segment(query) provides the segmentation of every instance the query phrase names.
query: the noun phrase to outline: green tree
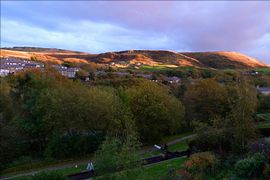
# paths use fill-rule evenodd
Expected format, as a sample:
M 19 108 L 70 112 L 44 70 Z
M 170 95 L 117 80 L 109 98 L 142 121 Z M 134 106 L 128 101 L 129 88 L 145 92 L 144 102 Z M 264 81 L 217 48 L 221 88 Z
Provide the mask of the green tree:
M 246 146 L 249 141 L 256 136 L 255 126 L 253 116 L 256 110 L 257 106 L 257 96 L 256 89 L 247 84 L 243 82 L 243 83 L 234 84 L 234 85 L 227 86 L 227 90 L 230 95 L 228 99 L 229 103 L 231 109 L 227 115 L 227 116 L 230 121 L 232 128 L 232 132 L 234 137 L 233 140 L 233 146 L 234 150 L 238 152 L 242 152 L 246 150 Z
M 16 128 L 12 122 L 13 115 L 12 106 L 12 102 L 10 96 L 10 87 L 7 82 L 2 79 L 0 79 L 0 169 L 4 167 L 5 165 L 11 161 L 16 158 L 19 153 L 20 152 L 16 151 L 17 147 L 17 142 L 20 141 L 20 136 L 19 136 Z
M 148 142 L 159 141 L 162 136 L 166 134 L 172 134 L 181 127 L 182 120 L 184 112 L 184 109 L 180 101 L 171 95 L 168 89 L 163 86 L 157 84 L 149 81 L 143 81 L 137 85 L 129 88 L 125 91 L 128 97 L 130 109 L 134 117 L 136 126 L 141 137 L 144 141 Z
M 252 115 L 255 113 L 257 101 L 255 88 L 251 87 L 244 83 L 236 83 L 225 86 L 227 93 L 231 95 L 226 98 L 227 104 L 226 110 L 226 114 L 224 117 L 220 116 L 215 116 L 217 117 L 212 119 L 207 123 L 197 123 L 196 131 L 198 135 L 195 139 L 194 144 L 201 150 L 210 150 L 219 152 L 221 154 L 226 155 L 226 153 L 233 151 L 237 153 L 242 153 L 246 151 L 247 145 L 249 141 L 256 137 L 254 120 Z
M 220 84 L 214 80 L 212 79 L 204 79 L 189 86 L 187 89 L 183 99 L 186 110 L 186 117 L 188 121 L 188 124 L 193 121 L 199 121 L 207 123 L 209 123 L 210 119 L 214 119 L 217 116 L 224 116 L 225 109 L 226 105 L 226 95 L 227 97 L 226 89 Z
M 13 87 L 11 91 L 14 111 L 14 116 L 13 121 L 19 129 L 28 142 L 26 145 L 30 148 L 35 149 L 41 152 L 46 144 L 46 139 L 50 130 L 47 126 L 42 120 L 43 112 L 39 111 L 39 101 L 43 93 L 63 84 L 68 82 L 68 80 L 55 71 L 48 71 L 44 72 L 37 70 L 28 70 L 30 71 L 23 72 L 16 75 L 10 80 Z
M 259 103 L 258 108 L 258 112 L 263 113 L 269 113 L 270 111 L 270 95 L 264 95 L 260 94 L 258 95 Z
M 107 137 L 95 155 L 95 166 L 97 170 L 97 174 L 98 173 L 102 175 L 110 174 L 119 171 L 126 171 L 135 170 L 141 167 L 141 162 L 140 164 L 141 159 L 138 152 L 139 148 L 139 144 L 137 139 L 134 135 L 129 135 L 124 139 L 125 140 L 114 137 Z

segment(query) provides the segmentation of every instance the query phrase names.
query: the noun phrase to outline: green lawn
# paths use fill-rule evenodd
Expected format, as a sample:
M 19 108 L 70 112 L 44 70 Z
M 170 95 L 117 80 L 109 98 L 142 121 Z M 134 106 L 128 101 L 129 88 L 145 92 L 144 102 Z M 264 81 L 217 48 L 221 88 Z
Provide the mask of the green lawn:
M 170 67 L 166 65 L 156 65 L 154 66 L 145 66 L 139 67 L 141 68 L 138 70 L 149 71 L 166 70 L 187 70 L 194 69 L 194 67 L 183 66 L 183 67 L 176 66 L 172 66 Z
M 270 67 L 268 68 L 259 68 L 255 69 L 256 71 L 262 74 L 270 74 Z
M 150 175 L 152 178 L 152 175 L 155 179 L 160 174 L 165 175 L 167 171 L 171 168 L 177 168 L 179 163 L 183 164 L 182 163 L 187 159 L 185 158 L 178 158 L 174 159 L 166 161 L 160 163 L 145 167 L 143 171 L 147 173 L 144 175 Z M 86 164 L 81 164 L 83 165 L 79 165 L 77 168 L 73 167 L 66 168 L 57 170 L 54 170 L 65 175 L 67 175 L 80 172 L 86 169 Z M 186 150 L 188 146 L 186 141 L 183 141 L 170 146 L 169 145 L 169 150 L 172 151 L 179 151 Z M 142 155 L 144 157 L 143 158 L 155 156 L 161 153 L 159 150 L 154 150 L 156 151 L 149 152 Z M 18 178 L 13 178 L 16 180 L 27 179 L 27 177 L 20 177 Z M 157 170 L 160 168 L 160 171 Z
M 187 132 L 180 134 L 173 135 L 164 137 L 161 141 L 161 143 L 166 143 L 174 140 L 188 136 L 194 134 L 192 133 L 194 132 L 190 131 L 188 132 Z
M 258 123 L 257 126 L 257 128 L 269 128 L 270 126 L 270 113 L 266 113 L 262 114 L 257 114 L 257 116 L 260 120 L 264 120 L 263 121 Z
M 170 146 L 169 147 L 168 149 L 171 151 L 183 151 L 188 149 L 188 146 L 187 141 L 182 141 L 184 142 L 180 142 Z
M 39 170 L 47 167 L 56 166 L 60 166 L 69 163 L 78 162 L 89 159 L 92 159 L 93 155 L 91 154 L 82 158 L 69 159 L 59 160 L 46 161 L 42 160 L 30 160 L 27 162 L 22 162 L 17 164 L 12 167 L 5 169 L 0 173 L 2 175 L 14 175 L 32 170 L 32 171 L 37 170 Z
M 168 174 L 170 170 L 174 171 L 182 168 L 183 164 L 187 159 L 186 157 L 179 157 L 181 158 L 177 158 L 165 161 L 155 164 L 146 166 L 139 170 L 135 170 L 134 172 L 129 172 L 125 171 L 119 172 L 105 176 L 96 177 L 95 179 L 101 180 L 106 179 L 113 179 L 120 180 L 124 179 L 135 180 L 155 180 L 164 179 L 164 177 Z
M 179 158 L 178 158 L 161 162 L 162 163 L 155 164 L 147 167 L 146 166 L 144 170 L 147 175 L 151 177 L 151 179 L 160 179 L 166 175 L 169 171 L 169 170 L 173 169 L 178 170 L 176 169 L 181 169 L 181 168 L 183 164 L 187 159 L 186 157 L 181 157 Z
M 60 172 L 64 174 L 65 175 L 71 174 L 75 173 L 80 172 L 86 168 L 86 164 L 81 164 L 83 165 L 79 165 L 77 168 L 73 167 L 56 170 L 58 172 Z M 172 151 L 182 151 L 188 149 L 187 140 L 183 140 L 183 141 L 170 146 L 169 145 L 169 150 Z M 186 132 L 186 133 L 170 136 L 166 137 L 162 139 L 162 143 L 168 142 L 181 138 L 191 135 L 192 135 L 192 132 Z M 156 150 L 142 154 L 142 158 L 152 157 L 157 155 L 161 154 L 161 151 L 159 150 Z M 44 167 L 41 165 L 46 165 L 46 163 L 38 165 L 41 167 Z M 33 168 L 33 170 L 37 169 L 38 170 L 40 168 Z M 15 171 L 15 172 L 11 174 L 14 174 L 19 173 Z M 54 165 L 53 163 L 49 165 Z M 21 179 L 19 178 L 14 178 L 17 179 Z M 70 161 L 65 161 L 68 162 Z M 59 164 L 61 164 L 60 162 Z M 22 169 L 24 169 L 23 167 Z

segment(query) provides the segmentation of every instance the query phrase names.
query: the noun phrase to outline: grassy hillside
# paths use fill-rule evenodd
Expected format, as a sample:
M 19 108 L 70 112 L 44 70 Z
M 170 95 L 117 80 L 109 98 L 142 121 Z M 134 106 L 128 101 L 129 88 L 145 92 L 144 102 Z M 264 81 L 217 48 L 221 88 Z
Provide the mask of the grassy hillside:
M 66 50 L 51 48 L 18 47 L 13 48 L 1 48 L 1 57 L 15 57 L 19 58 L 30 59 L 34 56 L 41 61 L 55 63 L 59 64 L 65 61 L 79 63 L 83 63 L 94 62 L 104 64 L 113 64 L 117 67 L 125 68 L 130 66 L 134 66 L 138 64 L 141 64 L 149 66 L 166 67 L 179 67 L 188 66 L 204 68 L 229 69 L 257 68 L 264 68 L 267 66 L 259 61 L 255 59 L 239 53 L 235 52 L 202 52 L 184 53 L 180 53 L 172 51 L 162 50 L 133 50 L 114 52 L 109 52 L 98 54 L 93 54 L 81 52 Z
M 249 68 L 259 67 L 263 67 L 267 66 L 263 63 L 253 58 L 247 56 L 240 53 L 234 52 L 195 52 L 191 53 L 181 53 L 187 56 L 189 56 L 196 59 L 206 66 L 218 69 L 235 69 Z

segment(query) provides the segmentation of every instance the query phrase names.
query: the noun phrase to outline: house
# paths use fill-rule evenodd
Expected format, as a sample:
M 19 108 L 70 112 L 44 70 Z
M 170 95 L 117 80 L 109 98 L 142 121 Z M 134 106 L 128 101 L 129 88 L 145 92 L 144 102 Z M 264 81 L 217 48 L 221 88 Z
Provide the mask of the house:
M 76 73 L 81 69 L 79 68 L 69 68 L 65 66 L 59 65 L 52 65 L 52 67 L 59 71 L 62 75 L 67 77 L 70 78 L 74 78 L 76 77 Z
M 270 87 L 257 87 L 257 90 L 261 93 L 265 95 L 269 95 L 270 93 Z
M 107 72 L 103 71 L 97 71 L 93 74 L 96 74 L 94 75 L 98 77 L 107 75 Z
M 166 76 L 165 81 L 171 84 L 176 84 L 180 82 L 180 78 L 176 76 L 171 76 L 173 77 L 167 77 Z
M 126 72 L 113 72 L 109 73 L 117 76 L 120 77 L 126 77 L 130 75 L 130 73 Z
M 115 62 L 111 62 L 110 65 L 111 66 L 115 66 Z
M 137 74 L 134 76 L 139 77 L 140 77 L 151 80 L 153 79 L 153 75 L 151 74 Z
M 0 76 L 8 76 L 6 75 L 10 74 L 10 70 L 8 69 L 2 69 L 1 67 L 0 72 Z
M 242 73 L 245 75 L 252 76 L 259 76 L 260 74 L 260 73 L 254 70 L 246 72 Z
M 5 76 L 9 74 L 15 73 L 19 71 L 22 71 L 29 68 L 43 68 L 44 66 L 44 64 L 43 63 L 35 62 L 23 59 L 16 58 L 10 57 L 6 58 L 1 58 L 0 63 L 0 74 L 1 76 Z

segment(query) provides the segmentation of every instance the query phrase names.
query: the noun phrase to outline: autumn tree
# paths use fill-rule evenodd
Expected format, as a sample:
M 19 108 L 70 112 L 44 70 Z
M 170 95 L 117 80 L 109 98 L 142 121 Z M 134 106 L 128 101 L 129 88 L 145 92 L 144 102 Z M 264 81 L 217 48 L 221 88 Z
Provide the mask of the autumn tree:
M 214 118 L 217 116 L 224 115 L 226 104 L 226 98 L 227 94 L 225 88 L 220 84 L 214 80 L 212 79 L 205 79 L 197 82 L 196 82 L 188 87 L 187 88 L 186 92 L 183 99 L 186 110 L 186 117 L 188 121 L 187 123 L 194 121 L 209 122 L 209 120 Z
M 255 125 L 254 122 L 253 115 L 256 109 L 257 103 L 256 91 L 255 88 L 250 86 L 243 82 L 238 83 L 234 83 L 230 84 L 225 87 L 227 94 L 231 94 L 226 99 L 227 105 L 225 113 L 225 116 L 220 116 L 217 114 L 216 118 L 210 119 L 208 123 L 202 122 L 197 122 L 195 132 L 196 130 L 197 136 L 193 143 L 202 151 L 210 150 L 218 152 L 223 155 L 229 152 L 233 151 L 237 153 L 241 153 L 245 151 L 249 141 L 256 137 Z
M 95 161 L 95 165 L 97 172 L 98 173 L 104 176 L 115 172 L 120 171 L 124 172 L 126 175 L 130 173 L 135 174 L 132 171 L 137 173 L 139 169 L 140 171 L 141 165 L 141 158 L 139 154 L 139 150 L 140 144 L 137 138 L 133 135 L 129 135 L 124 138 L 125 139 L 120 139 L 116 137 L 107 137 L 102 144 L 99 150 L 95 153 L 95 158 L 94 156 Z
M 184 108 L 179 100 L 172 96 L 167 88 L 158 84 L 148 81 L 143 81 L 137 85 L 129 88 L 126 91 L 128 98 L 130 109 L 134 117 L 136 126 L 141 137 L 144 141 L 149 142 L 158 141 L 163 135 L 167 134 L 171 134 L 181 127 L 182 120 L 184 112 Z
M 230 95 L 228 99 L 229 101 L 230 109 L 231 109 L 227 114 L 227 116 L 230 121 L 232 129 L 233 137 L 234 137 L 232 142 L 234 150 L 240 152 L 244 151 L 248 142 L 253 138 L 255 138 L 256 135 L 255 130 L 255 126 L 253 116 L 254 112 L 255 113 L 257 106 L 257 101 L 258 103 L 256 89 L 247 84 L 243 82 L 241 83 L 236 83 L 233 85 L 227 86 L 227 90 Z

